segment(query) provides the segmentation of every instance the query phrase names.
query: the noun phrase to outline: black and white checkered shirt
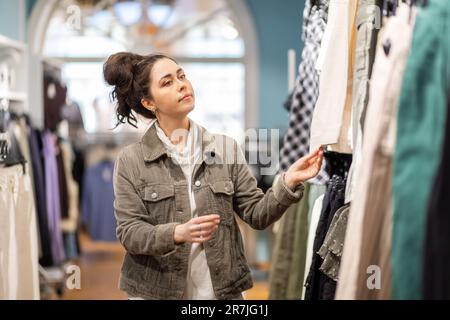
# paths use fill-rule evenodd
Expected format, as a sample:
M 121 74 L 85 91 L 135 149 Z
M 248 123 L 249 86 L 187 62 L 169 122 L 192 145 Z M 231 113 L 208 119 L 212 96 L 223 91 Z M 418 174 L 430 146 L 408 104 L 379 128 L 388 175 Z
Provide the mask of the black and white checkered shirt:
M 319 94 L 319 76 L 315 67 L 317 59 L 319 54 L 321 42 L 326 27 L 329 0 L 307 0 L 305 3 L 302 37 L 304 44 L 302 55 L 295 86 L 290 98 L 290 105 L 286 106 L 289 111 L 289 126 L 283 142 L 283 146 L 280 155 L 280 170 L 284 171 L 298 159 L 303 156 L 309 154 L 310 136 L 310 128 L 312 120 L 314 108 Z M 316 177 L 308 182 L 318 184 L 324 184 L 329 178 L 325 170 L 325 160 L 322 169 Z

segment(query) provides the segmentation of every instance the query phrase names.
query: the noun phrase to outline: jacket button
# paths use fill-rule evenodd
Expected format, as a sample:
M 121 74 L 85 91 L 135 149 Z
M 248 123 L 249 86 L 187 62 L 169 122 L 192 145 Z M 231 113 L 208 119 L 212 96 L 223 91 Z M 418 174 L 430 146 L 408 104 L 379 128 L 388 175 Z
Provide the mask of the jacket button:
M 200 187 L 201 185 L 201 183 L 198 179 L 195 183 L 195 186 Z
M 157 192 L 156 194 L 155 192 L 151 194 L 152 199 L 156 199 L 158 195 L 157 196 Z

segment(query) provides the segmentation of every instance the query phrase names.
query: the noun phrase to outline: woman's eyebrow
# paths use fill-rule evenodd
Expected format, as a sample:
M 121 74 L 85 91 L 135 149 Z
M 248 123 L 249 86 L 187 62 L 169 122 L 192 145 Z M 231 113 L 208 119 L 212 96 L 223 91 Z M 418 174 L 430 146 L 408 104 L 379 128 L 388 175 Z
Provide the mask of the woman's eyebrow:
M 167 74 L 160 79 L 161 82 L 163 79 L 164 79 L 172 77 L 172 74 L 168 73 L 170 74 Z M 184 69 L 180 68 L 176 71 L 176 74 L 180 74 L 178 73 L 183 72 L 183 70 Z
M 160 81 L 160 82 L 165 79 L 168 78 L 172 77 L 172 74 L 167 74 L 161 78 Z

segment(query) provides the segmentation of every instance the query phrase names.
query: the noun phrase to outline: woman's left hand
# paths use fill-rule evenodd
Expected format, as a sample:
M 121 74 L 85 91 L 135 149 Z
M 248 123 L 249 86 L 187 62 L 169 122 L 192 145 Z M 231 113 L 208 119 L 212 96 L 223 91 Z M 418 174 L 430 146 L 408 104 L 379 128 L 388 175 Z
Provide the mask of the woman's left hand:
M 323 156 L 323 152 L 322 147 L 312 153 L 299 159 L 294 163 L 290 166 L 286 172 L 284 177 L 286 185 L 293 191 L 299 184 L 308 180 L 315 177 L 318 173 L 322 165 Z

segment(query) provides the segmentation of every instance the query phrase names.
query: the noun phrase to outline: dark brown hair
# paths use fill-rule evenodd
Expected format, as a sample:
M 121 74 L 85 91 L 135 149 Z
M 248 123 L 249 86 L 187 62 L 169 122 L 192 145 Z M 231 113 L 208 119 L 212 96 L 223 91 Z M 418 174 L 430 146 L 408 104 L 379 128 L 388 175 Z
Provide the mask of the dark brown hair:
M 155 114 L 143 106 L 141 102 L 142 98 L 152 99 L 150 88 L 151 81 L 150 76 L 152 68 L 157 61 L 163 59 L 170 59 L 176 63 L 174 59 L 163 54 L 153 54 L 145 56 L 127 52 L 120 52 L 110 56 L 104 64 L 103 68 L 104 78 L 106 82 L 114 88 L 111 94 L 111 99 L 117 102 L 116 112 L 117 120 L 116 127 L 127 122 L 132 126 L 137 127 L 137 120 L 133 111 L 141 115 L 146 118 L 156 118 Z

